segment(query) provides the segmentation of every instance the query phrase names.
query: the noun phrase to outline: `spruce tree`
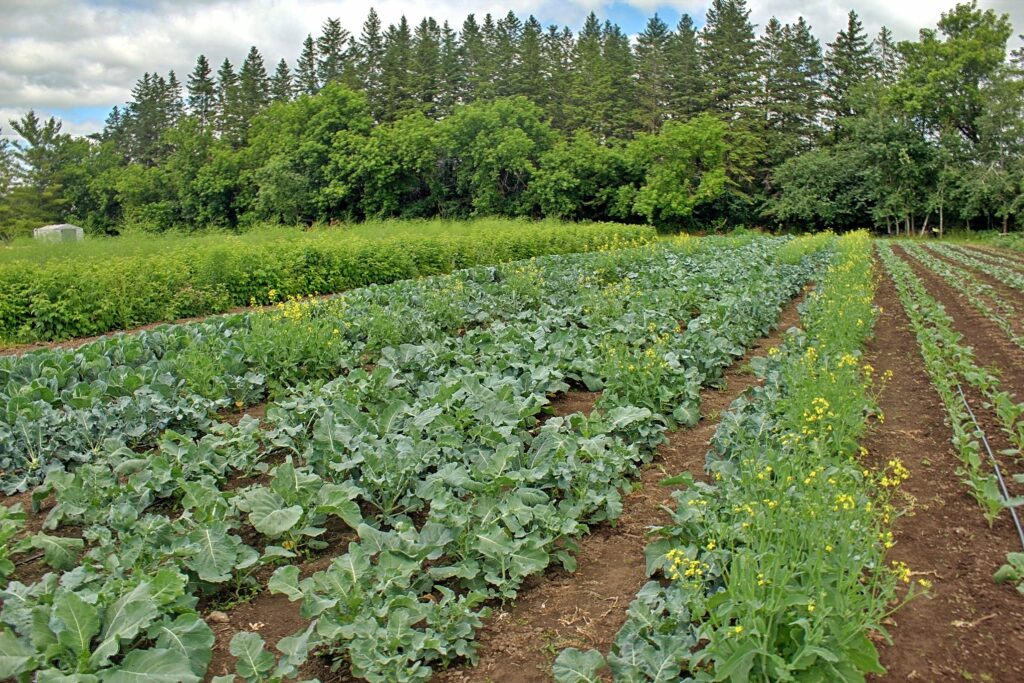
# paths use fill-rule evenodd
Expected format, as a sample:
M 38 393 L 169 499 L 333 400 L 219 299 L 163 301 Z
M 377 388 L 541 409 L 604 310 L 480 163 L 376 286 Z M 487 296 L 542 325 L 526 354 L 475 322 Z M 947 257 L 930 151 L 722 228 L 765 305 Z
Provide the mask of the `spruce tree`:
M 296 77 L 296 86 L 299 94 L 315 95 L 320 89 L 320 81 L 317 71 L 317 56 L 316 45 L 311 35 L 307 35 L 303 43 L 303 47 L 297 62 Z
M 731 119 L 752 119 L 754 115 L 757 87 L 758 63 L 754 29 L 749 19 L 750 12 L 744 0 L 712 0 L 706 15 L 706 23 L 700 37 L 701 70 L 707 81 L 709 107 Z
M 514 68 L 512 78 L 512 94 L 526 96 L 542 107 L 546 107 L 547 99 L 547 84 L 545 80 L 545 69 L 543 49 L 543 27 L 535 17 L 531 15 L 523 24 L 518 47 L 518 60 Z
M 177 78 L 174 70 L 170 70 L 166 82 L 166 94 L 165 96 L 169 121 L 171 125 L 175 125 L 184 113 L 185 109 L 185 103 L 183 98 L 182 87 Z
M 439 95 L 437 112 L 439 117 L 446 117 L 452 114 L 461 97 L 464 87 L 464 74 L 462 68 L 461 47 L 457 33 L 446 20 L 441 29 L 441 54 L 440 58 L 441 90 Z
M 576 39 L 572 60 L 572 76 L 570 81 L 567 108 L 568 126 L 573 129 L 583 128 L 602 138 L 608 135 L 608 113 L 612 100 L 612 75 L 606 64 L 603 53 L 603 34 L 602 27 L 595 14 L 591 11 Z
M 410 82 L 412 93 L 419 109 L 428 116 L 437 116 L 437 103 L 441 87 L 441 42 L 440 28 L 433 18 L 422 20 L 415 30 L 412 40 L 412 58 L 410 62 Z
M 703 111 L 706 106 L 706 92 L 699 51 L 698 33 L 691 15 L 683 14 L 670 38 L 668 46 L 668 60 L 669 108 L 672 118 L 684 120 Z
M 493 95 L 498 96 L 509 96 L 517 94 L 516 83 L 518 70 L 520 66 L 520 56 L 519 52 L 523 27 L 522 23 L 514 13 L 509 11 L 506 16 L 496 22 L 493 34 L 493 42 L 490 54 L 494 79 L 494 86 Z
M 349 56 L 348 43 L 350 39 L 350 34 L 341 24 L 340 19 L 328 18 L 322 28 L 321 36 L 316 40 L 317 68 L 317 75 L 321 86 L 337 81 L 342 81 L 348 76 L 349 64 Z
M 205 130 L 213 124 L 215 117 L 217 105 L 216 86 L 208 59 L 203 55 L 199 55 L 194 68 L 187 81 L 188 103 L 189 112 L 197 119 L 201 130 Z
M 488 76 L 487 68 L 488 60 L 488 47 L 485 41 L 483 33 L 473 14 L 469 14 L 464 21 L 461 30 L 462 56 L 462 67 L 464 88 L 462 98 L 463 102 L 471 102 L 482 97 L 487 86 L 485 82 Z
M 825 67 L 827 80 L 825 89 L 827 117 L 835 131 L 842 118 L 851 116 L 855 113 L 850 98 L 851 90 L 865 82 L 873 71 L 873 62 L 869 40 L 855 11 L 850 11 L 846 28 L 838 32 L 834 41 L 829 43 L 825 59 Z
M 256 47 L 252 45 L 239 71 L 238 86 L 238 100 L 240 121 L 246 128 L 249 121 L 269 104 L 271 99 L 270 82 L 262 56 Z
M 411 74 L 412 48 L 412 37 L 407 19 L 403 15 L 398 25 L 390 25 L 384 35 L 384 51 L 382 61 L 382 79 L 381 118 L 385 121 L 392 121 L 415 110 L 415 104 Z
M 782 25 L 774 16 L 768 23 L 759 42 L 761 66 L 761 96 L 759 102 L 764 129 L 764 138 L 770 167 L 810 147 L 816 138 L 821 88 L 822 62 L 820 44 L 813 36 L 805 20 L 801 17 L 795 25 Z
M 902 60 L 892 33 L 886 26 L 882 26 L 877 37 L 872 44 L 872 54 L 877 70 L 877 77 L 884 85 L 891 85 L 897 81 L 902 67 Z
M 573 57 L 575 50 L 575 39 L 570 29 L 550 25 L 545 33 L 542 42 L 542 61 L 544 65 L 545 87 L 545 97 L 542 105 L 556 128 L 567 130 L 571 126 L 569 113 L 571 88 L 566 85 L 572 83 L 573 75 Z
M 381 79 L 381 67 L 384 49 L 381 21 L 375 9 L 371 8 L 363 25 L 361 35 L 355 46 L 356 54 L 356 68 L 359 81 L 367 96 L 372 114 L 376 120 L 380 120 L 382 86 Z
M 615 137 L 626 137 L 635 130 L 638 113 L 634 60 L 629 38 L 618 25 L 606 21 L 602 30 L 602 57 L 609 76 L 610 100 L 605 115 L 606 134 Z
M 290 68 L 286 60 L 282 58 L 278 63 L 274 74 L 270 79 L 270 94 L 272 102 L 286 102 L 291 100 L 294 96 L 294 83 Z
M 636 47 L 637 84 L 638 94 L 638 122 L 642 130 L 653 132 L 659 130 L 671 107 L 671 88 L 669 68 L 671 33 L 667 25 L 655 14 L 648 22 L 644 30 L 638 37 Z
M 239 88 L 239 79 L 229 59 L 225 58 L 217 72 L 217 104 L 216 121 L 218 134 L 224 139 L 236 145 L 241 143 L 242 133 L 242 125 Z

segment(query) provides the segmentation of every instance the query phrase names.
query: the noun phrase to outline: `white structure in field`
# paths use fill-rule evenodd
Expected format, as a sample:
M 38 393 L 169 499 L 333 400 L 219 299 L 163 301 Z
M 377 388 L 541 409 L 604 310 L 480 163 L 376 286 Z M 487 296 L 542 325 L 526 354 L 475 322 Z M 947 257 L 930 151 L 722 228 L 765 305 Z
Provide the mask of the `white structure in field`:
M 70 224 L 55 224 L 34 229 L 33 234 L 33 238 L 54 241 L 81 241 L 84 237 L 84 233 L 83 228 Z

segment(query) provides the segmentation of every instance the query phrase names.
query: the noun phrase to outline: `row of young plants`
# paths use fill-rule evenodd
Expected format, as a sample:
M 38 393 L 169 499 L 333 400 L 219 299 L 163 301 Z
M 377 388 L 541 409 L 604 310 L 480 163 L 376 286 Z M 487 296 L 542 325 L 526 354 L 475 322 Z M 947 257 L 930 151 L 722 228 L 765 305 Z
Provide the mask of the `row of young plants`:
M 953 433 L 953 443 L 962 463 L 960 473 L 972 494 L 982 506 L 989 521 L 993 521 L 1006 506 L 996 478 L 983 450 L 978 429 L 970 415 L 958 388 L 961 384 L 974 390 L 991 405 L 1001 429 L 1012 447 L 1003 454 L 1019 462 L 1024 444 L 1024 403 L 1018 403 L 1010 393 L 1002 389 L 996 371 L 977 364 L 972 348 L 963 343 L 963 337 L 955 329 L 953 320 L 946 312 L 942 304 L 928 293 L 923 283 L 907 262 L 894 254 L 890 244 L 879 243 L 878 251 L 888 273 L 896 285 L 898 293 L 918 340 L 928 373 L 945 407 Z
M 681 475 L 667 482 L 687 486 L 674 494 L 676 505 L 670 524 L 654 529 L 655 540 L 645 549 L 651 579 L 639 592 L 609 653 L 565 649 L 556 660 L 553 673 L 560 683 L 597 682 L 607 666 L 616 681 L 765 681 L 798 680 L 863 681 L 866 673 L 882 673 L 872 635 L 885 632 L 883 622 L 897 598 L 906 599 L 921 587 L 901 588 L 910 581 L 910 569 L 900 563 L 885 564 L 886 551 L 892 546 L 893 490 L 908 474 L 897 459 L 872 472 L 859 445 L 871 414 L 880 421 L 873 370 L 860 355 L 876 318 L 870 237 L 856 232 L 838 240 L 838 257 L 801 308 L 802 329 L 789 331 L 782 345 L 750 363 L 764 383 L 737 399 L 721 419 L 707 459 L 708 484 Z
M 102 258 L 76 257 L 76 251 L 65 247 L 68 257 L 41 261 L 15 260 L 0 264 L 0 345 L 68 339 L 158 322 L 222 312 L 236 307 L 270 303 L 267 292 L 274 290 L 288 296 L 335 293 L 375 283 L 388 283 L 407 278 L 440 274 L 475 265 L 517 260 L 545 254 L 590 251 L 617 241 L 653 241 L 656 235 L 651 227 L 616 224 L 569 225 L 553 221 L 536 223 L 490 220 L 481 221 L 481 229 L 451 229 L 449 235 L 432 231 L 421 236 L 406 232 L 395 238 L 366 239 L 343 229 L 326 229 L 303 233 L 297 230 L 272 240 L 225 235 L 219 239 L 207 237 L 200 242 L 183 238 L 180 248 L 122 255 L 104 254 Z
M 354 290 L 326 301 L 287 299 L 270 312 L 257 311 L 182 325 L 171 325 L 97 341 L 72 350 L 51 349 L 0 358 L 0 486 L 8 493 L 24 490 L 41 480 L 47 471 L 90 460 L 96 452 L 113 444 L 137 450 L 151 448 L 165 428 L 191 435 L 205 433 L 216 425 L 219 413 L 239 409 L 271 399 L 304 382 L 326 381 L 374 360 L 382 348 L 450 335 L 459 330 L 531 315 L 541 295 L 569 297 L 578 290 L 579 271 L 600 258 L 597 254 L 541 257 L 535 264 L 544 274 L 537 280 L 493 265 L 469 269 L 452 276 L 431 277 Z M 752 238 L 724 239 L 705 243 L 693 239 L 689 248 L 740 246 Z M 636 243 L 613 241 L 609 247 L 628 247 Z
M 968 245 L 954 244 L 970 256 L 1018 271 L 1024 272 L 1024 255 L 1003 251 L 998 252 L 981 249 L 974 245 L 968 248 Z
M 999 453 L 1020 464 L 1024 448 L 1024 402 L 1017 402 L 1009 392 L 1001 390 L 997 375 L 991 370 L 975 363 L 971 348 L 962 344 L 962 336 L 953 329 L 953 322 L 940 303 L 928 294 L 923 284 L 906 262 L 895 255 L 890 245 L 879 243 L 878 250 L 887 271 L 896 284 L 900 299 L 914 329 L 929 376 L 944 405 L 953 434 L 953 444 L 961 462 L 958 472 L 974 497 L 980 504 L 990 524 L 1010 505 L 1020 505 L 1020 499 L 1008 500 L 1004 497 L 993 469 L 982 449 L 983 428 L 973 420 L 959 385 L 963 383 L 977 391 L 993 411 L 1010 447 Z M 1018 589 L 1024 594 L 1024 553 L 1009 553 L 1006 564 L 995 573 L 995 580 L 1018 582 Z
M 1024 273 L 1011 267 L 996 264 L 987 254 L 980 253 L 975 250 L 958 245 L 940 244 L 930 244 L 929 248 L 938 253 L 962 264 L 979 270 L 997 279 L 1004 284 L 1024 294 Z
M 965 294 L 965 300 L 980 313 L 997 325 L 1014 344 L 1024 349 L 1024 335 L 1018 334 L 1011 321 L 1018 321 L 1020 314 L 1014 304 L 1001 296 L 993 287 L 978 279 L 977 275 L 965 269 L 954 266 L 948 262 L 936 257 L 926 250 L 908 241 L 902 243 L 902 248 L 925 267 L 933 271 L 955 289 Z
M 434 667 L 473 657 L 473 637 L 490 599 L 512 597 L 524 578 L 558 561 L 571 570 L 574 541 L 588 523 L 618 516 L 621 492 L 638 464 L 648 458 L 668 426 L 695 422 L 700 385 L 720 378 L 721 369 L 771 326 L 783 305 L 826 257 L 811 240 L 798 266 L 778 262 L 779 241 L 757 240 L 735 248 L 686 256 L 689 245 L 609 252 L 587 260 L 575 298 L 544 290 L 546 273 L 533 262 L 507 266 L 502 279 L 519 276 L 521 298 L 536 302 L 524 314 L 449 336 L 386 347 L 372 368 L 358 368 L 326 384 L 301 388 L 268 408 L 265 430 L 249 419 L 194 439 L 167 432 L 157 452 L 142 456 L 118 446 L 70 472 L 54 471 L 38 494 L 57 499 L 46 526 L 81 525 L 88 549 L 75 568 L 27 586 L 13 580 L 1 594 L 0 675 L 22 678 L 76 674 L 106 680 L 196 680 L 205 673 L 212 637 L 196 607 L 260 588 L 255 576 L 262 567 L 280 565 L 268 582 L 270 589 L 300 601 L 311 627 L 279 642 L 273 656 L 256 634 L 239 634 L 230 644 L 244 680 L 280 680 L 292 676 L 313 648 L 370 681 L 426 680 Z M 544 407 L 572 381 L 604 392 L 593 416 L 546 417 Z M 327 545 L 349 540 L 348 550 L 325 570 L 300 580 L 300 563 Z M 267 482 L 242 485 L 237 476 L 267 469 Z

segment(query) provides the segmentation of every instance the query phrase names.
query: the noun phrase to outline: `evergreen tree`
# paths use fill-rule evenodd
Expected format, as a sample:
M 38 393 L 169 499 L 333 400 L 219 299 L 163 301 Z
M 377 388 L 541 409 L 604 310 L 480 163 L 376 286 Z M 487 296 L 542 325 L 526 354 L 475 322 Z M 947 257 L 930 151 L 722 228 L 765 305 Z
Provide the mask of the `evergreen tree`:
M 890 29 L 882 25 L 878 35 L 872 45 L 872 54 L 874 62 L 877 66 L 878 79 L 885 85 L 891 85 L 897 81 L 902 67 L 902 60 Z
M 132 98 L 125 108 L 121 124 L 121 134 L 119 138 L 122 153 L 130 160 L 149 166 L 154 166 L 161 162 L 169 151 L 162 138 L 167 131 L 176 123 L 176 116 L 180 108 L 180 87 L 174 79 L 176 88 L 170 85 L 169 80 L 157 74 L 151 74 L 147 72 L 136 83 L 132 90 Z
M 257 114 L 270 104 L 271 96 L 271 85 L 262 56 L 256 47 L 252 45 L 239 71 L 238 86 L 238 92 L 239 118 L 246 125 Z
M 572 76 L 569 85 L 567 112 L 568 118 L 568 126 L 573 129 L 586 129 L 601 138 L 608 137 L 608 113 L 612 100 L 612 75 L 607 67 L 603 53 L 603 33 L 602 28 L 595 14 L 590 12 L 576 40 L 572 61 Z
M 212 75 L 212 70 L 209 63 L 204 55 L 199 55 L 194 68 L 187 81 L 188 103 L 189 112 L 198 120 L 200 129 L 204 130 L 213 124 L 216 110 L 216 84 Z
M 464 21 L 461 30 L 462 56 L 462 67 L 464 87 L 461 100 L 468 103 L 482 97 L 489 86 L 486 82 L 488 75 L 488 47 L 485 41 L 483 33 L 473 14 L 469 14 Z
M 639 122 L 641 129 L 651 132 L 659 130 L 671 108 L 670 52 L 671 33 L 667 25 L 655 14 L 648 22 L 644 30 L 638 37 L 636 46 L 637 80 L 639 107 Z
M 543 28 L 537 19 L 531 15 L 523 25 L 517 50 L 519 58 L 514 68 L 512 76 L 512 94 L 526 96 L 542 107 L 546 106 L 546 96 L 545 69 L 543 49 Z
M 616 24 L 606 21 L 602 30 L 602 57 L 609 77 L 610 93 L 609 105 L 606 111 L 606 134 L 615 137 L 625 137 L 635 130 L 638 115 L 634 57 L 629 38 Z
M 219 136 L 235 145 L 241 144 L 242 139 L 242 123 L 239 88 L 239 79 L 229 59 L 225 58 L 217 72 L 217 132 Z
M 517 90 L 516 86 L 517 74 L 520 67 L 520 58 L 519 51 L 523 27 L 522 23 L 514 13 L 510 11 L 501 19 L 494 26 L 492 47 L 489 51 L 493 68 L 492 72 L 494 76 L 494 96 L 510 96 L 516 94 Z
M 278 63 L 274 74 L 270 79 L 270 97 L 273 102 L 285 102 L 290 101 L 293 97 L 295 88 L 291 72 L 288 64 L 286 60 L 282 58 Z
M 820 45 L 813 36 L 805 20 L 801 17 L 795 25 L 782 25 L 774 16 L 768 23 L 759 42 L 762 91 L 760 103 L 765 130 L 765 140 L 770 167 L 811 146 L 816 137 L 820 106 L 821 84 L 823 66 Z
M 412 40 L 412 58 L 410 62 L 410 85 L 419 109 L 428 116 L 437 116 L 437 103 L 441 87 L 441 41 L 440 28 L 433 18 L 422 20 L 415 30 Z
M 382 100 L 381 116 L 383 121 L 392 121 L 416 109 L 411 75 L 412 49 L 412 38 L 408 22 L 403 15 L 397 27 L 390 24 L 384 35 L 384 51 L 382 61 Z
M 317 72 L 320 86 L 333 82 L 346 82 L 346 78 L 352 76 L 348 72 L 350 68 L 348 44 L 350 39 L 350 34 L 341 24 L 340 19 L 328 18 L 322 28 L 321 36 L 316 40 Z
M 669 110 L 673 118 L 684 120 L 703 111 L 706 105 L 705 81 L 702 73 L 699 49 L 698 32 L 691 16 L 683 13 L 667 45 L 668 57 L 667 62 L 670 104 Z
M 542 60 L 545 84 L 542 106 L 556 128 L 565 130 L 569 128 L 570 88 L 565 87 L 573 80 L 573 57 L 575 50 L 575 40 L 571 31 L 566 27 L 560 29 L 552 24 L 546 31 L 542 41 Z
M 838 126 L 841 120 L 854 114 L 850 91 L 866 81 L 874 69 L 870 43 L 856 12 L 849 11 L 847 27 L 839 32 L 833 42 L 829 44 L 825 59 L 825 68 L 827 80 L 825 91 L 827 116 L 834 129 Z
M 752 118 L 756 101 L 758 64 L 755 37 L 745 0 L 712 0 L 707 12 L 705 26 L 700 37 L 701 72 L 706 76 L 710 108 L 732 119 Z
M 464 90 L 464 80 L 465 76 L 462 70 L 461 48 L 457 32 L 445 21 L 441 29 L 441 53 L 440 58 L 441 90 L 439 95 L 437 112 L 440 117 L 446 117 L 452 114 Z
M 169 71 L 166 83 L 167 87 L 165 96 L 167 102 L 169 119 L 172 125 L 177 123 L 185 111 L 185 103 L 183 98 L 182 87 L 176 76 L 175 70 Z
M 380 120 L 382 88 L 382 76 L 381 71 L 384 48 L 381 21 L 375 10 L 371 8 L 363 25 L 360 37 L 355 47 L 357 58 L 357 67 L 358 79 L 368 98 L 372 115 L 376 120 Z
M 317 70 L 317 54 L 316 45 L 311 35 L 307 35 L 303 43 L 303 47 L 297 62 L 296 77 L 296 86 L 299 94 L 314 95 L 320 90 L 320 81 Z

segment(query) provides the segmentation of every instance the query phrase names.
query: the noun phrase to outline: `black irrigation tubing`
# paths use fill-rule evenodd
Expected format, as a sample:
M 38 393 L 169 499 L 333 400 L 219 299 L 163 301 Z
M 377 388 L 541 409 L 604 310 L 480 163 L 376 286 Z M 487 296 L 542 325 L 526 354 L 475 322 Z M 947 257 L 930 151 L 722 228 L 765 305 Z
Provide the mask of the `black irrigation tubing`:
M 999 466 L 984 431 L 980 426 L 968 402 L 961 386 L 957 381 L 957 388 L 966 409 L 977 431 L 981 438 L 990 459 L 993 465 L 1004 500 L 1008 503 L 1010 502 L 1010 496 Z M 1018 516 L 1014 506 L 1007 505 L 1016 528 L 1023 549 L 1024 547 L 1024 529 Z

